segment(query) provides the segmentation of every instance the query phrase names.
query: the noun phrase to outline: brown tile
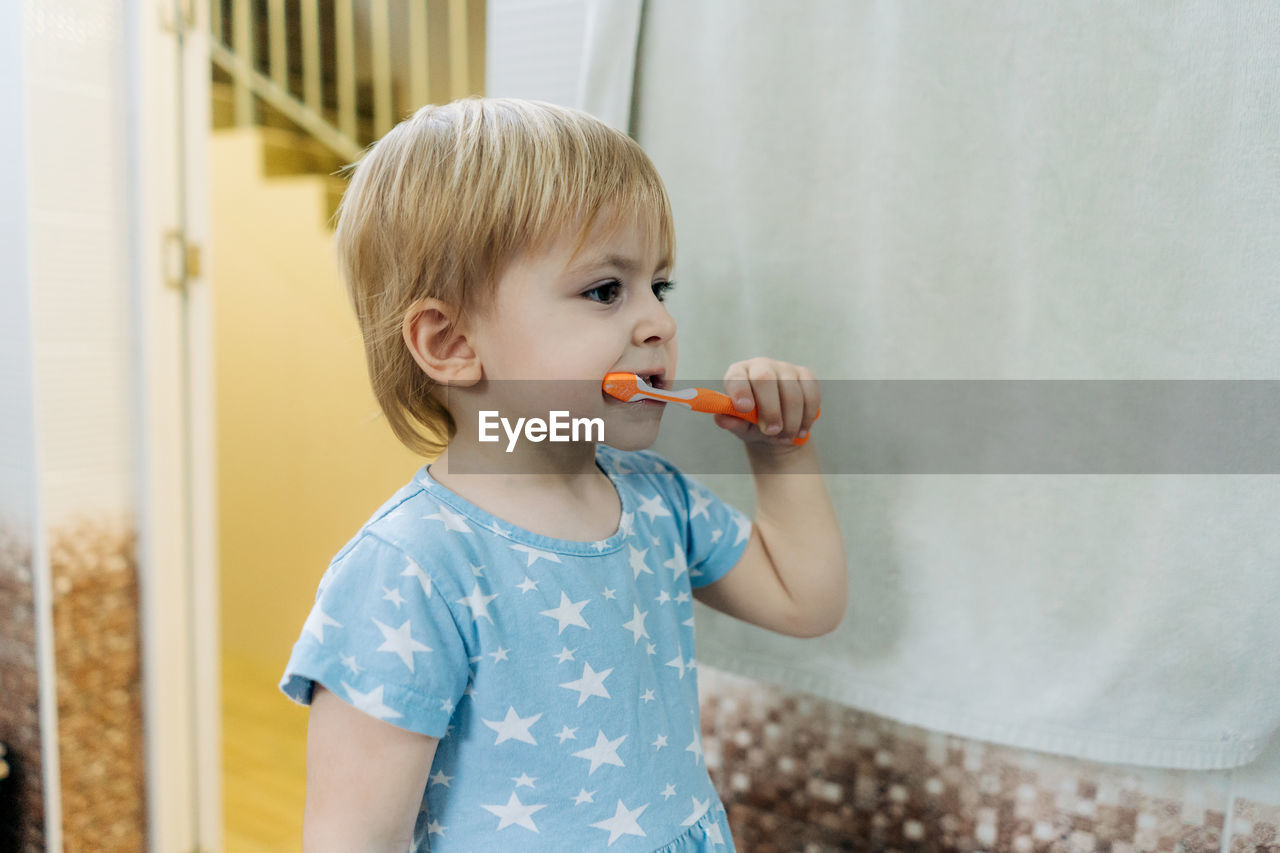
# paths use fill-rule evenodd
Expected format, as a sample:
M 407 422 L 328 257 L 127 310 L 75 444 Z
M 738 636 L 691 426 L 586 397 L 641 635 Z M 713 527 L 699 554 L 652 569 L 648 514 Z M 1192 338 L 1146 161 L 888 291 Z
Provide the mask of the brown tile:
M 815 849 L 972 851 L 1031 853 L 1035 851 L 1150 853 L 1161 849 L 1192 853 L 1214 853 L 1219 847 L 1226 801 L 1210 797 L 1184 816 L 1181 799 L 1134 788 L 1138 778 L 1108 766 L 974 742 L 903 725 L 852 709 L 734 677 L 718 678 L 715 669 L 701 669 L 706 688 L 703 701 L 704 742 L 710 752 L 719 741 L 723 759 L 712 775 L 730 812 L 743 853 L 769 849 Z M 1249 837 L 1274 830 L 1275 823 L 1261 819 L 1249 827 Z M 732 749 L 730 743 L 744 731 L 750 750 Z

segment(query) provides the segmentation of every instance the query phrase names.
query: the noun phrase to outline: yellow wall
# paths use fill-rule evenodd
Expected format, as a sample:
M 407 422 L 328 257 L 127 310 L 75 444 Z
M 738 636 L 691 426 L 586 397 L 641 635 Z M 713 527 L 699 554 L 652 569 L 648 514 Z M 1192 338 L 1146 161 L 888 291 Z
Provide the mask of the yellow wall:
M 359 331 L 340 282 L 333 256 L 322 179 L 310 176 L 262 178 L 259 130 L 247 129 L 215 133 L 211 146 L 213 217 L 212 265 L 216 348 L 222 646 L 227 654 L 250 656 L 282 669 L 314 598 L 316 586 L 331 557 L 363 523 L 425 461 L 401 447 L 380 415 L 369 389 Z

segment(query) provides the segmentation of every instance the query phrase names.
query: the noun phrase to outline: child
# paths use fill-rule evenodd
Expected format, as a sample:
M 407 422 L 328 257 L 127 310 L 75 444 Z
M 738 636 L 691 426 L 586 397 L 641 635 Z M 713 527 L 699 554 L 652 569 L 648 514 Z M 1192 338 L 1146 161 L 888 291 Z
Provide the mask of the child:
M 340 211 L 338 253 L 364 335 L 374 393 L 398 438 L 427 457 L 445 450 L 381 507 L 331 562 L 280 685 L 293 700 L 310 705 L 304 847 L 307 851 L 730 851 L 734 843 L 701 751 L 691 598 L 765 628 L 802 638 L 832 631 L 843 617 L 847 591 L 842 538 L 811 446 L 791 442 L 808 428 L 820 403 L 816 380 L 803 368 L 760 357 L 731 365 L 723 383 L 743 411 L 758 406 L 763 429 L 721 414 L 716 423 L 744 441 L 758 491 L 755 524 L 651 451 L 664 404 L 619 402 L 600 392 L 605 373 L 627 370 L 670 388 L 676 365 L 675 323 L 663 302 L 675 243 L 668 197 L 652 164 L 634 141 L 583 113 L 533 101 L 470 99 L 421 109 L 382 138 L 357 166 Z M 530 415 L 530 390 L 535 379 L 572 379 L 566 409 L 602 420 L 606 443 L 480 442 L 479 413 Z

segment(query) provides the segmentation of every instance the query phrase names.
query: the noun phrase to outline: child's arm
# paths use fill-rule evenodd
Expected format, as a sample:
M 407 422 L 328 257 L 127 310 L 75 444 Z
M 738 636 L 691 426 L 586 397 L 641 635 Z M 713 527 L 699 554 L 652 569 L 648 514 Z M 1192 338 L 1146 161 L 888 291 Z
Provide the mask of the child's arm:
M 805 368 L 762 358 L 734 364 L 724 378 L 727 394 L 751 401 L 741 409 L 758 406 L 759 427 L 727 415 L 716 415 L 716 423 L 743 439 L 754 476 L 757 499 L 756 515 L 747 547 L 738 563 L 722 578 L 693 592 L 695 598 L 711 607 L 761 627 L 792 636 L 811 637 L 831 632 L 841 623 L 847 604 L 847 571 L 843 539 L 811 442 L 799 447 L 790 442 L 799 430 L 809 428 L 821 403 L 814 375 Z M 771 435 L 761 431 L 774 422 L 781 428 Z
M 407 851 L 411 846 L 415 822 L 421 805 L 438 739 L 401 729 L 358 710 L 317 684 L 312 701 L 308 726 L 306 798 L 303 833 L 303 853 L 326 853 L 330 851 Z

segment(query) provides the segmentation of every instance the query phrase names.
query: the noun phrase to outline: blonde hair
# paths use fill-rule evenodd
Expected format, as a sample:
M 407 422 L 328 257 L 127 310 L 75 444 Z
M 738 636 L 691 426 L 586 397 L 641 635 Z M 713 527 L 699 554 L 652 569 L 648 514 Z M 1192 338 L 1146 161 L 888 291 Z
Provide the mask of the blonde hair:
M 439 454 L 457 432 L 452 416 L 431 392 L 435 385 L 414 360 L 401 335 L 404 316 L 418 299 L 437 298 L 454 308 L 460 318 L 493 309 L 498 281 L 515 258 L 561 237 L 569 228 L 577 227 L 579 251 L 596 220 L 606 209 L 613 221 L 632 213 L 657 236 L 667 261 L 673 260 L 675 236 L 669 199 L 654 165 L 635 141 L 584 112 L 542 102 L 511 99 L 469 98 L 442 105 L 425 105 L 386 134 L 352 167 L 353 175 L 339 207 L 336 240 L 340 267 L 363 335 L 369 376 L 376 400 L 398 440 L 428 458 Z

